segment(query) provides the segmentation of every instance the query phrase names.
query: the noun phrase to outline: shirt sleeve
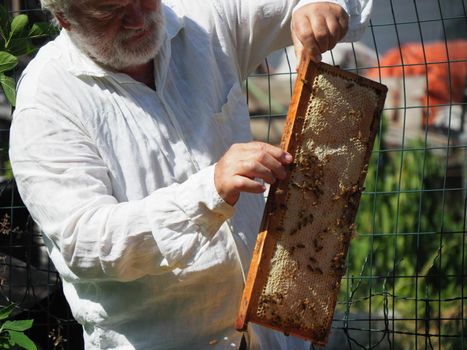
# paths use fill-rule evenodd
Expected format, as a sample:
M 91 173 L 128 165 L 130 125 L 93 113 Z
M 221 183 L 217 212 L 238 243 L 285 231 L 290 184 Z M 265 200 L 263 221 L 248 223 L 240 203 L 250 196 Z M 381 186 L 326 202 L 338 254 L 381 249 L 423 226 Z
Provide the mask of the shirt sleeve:
M 199 255 L 209 247 L 211 240 L 225 220 L 233 215 L 235 209 L 221 199 L 214 186 L 214 165 L 206 168 L 188 178 L 185 182 L 158 189 L 145 198 L 120 203 L 112 194 L 111 175 L 94 144 L 80 125 L 67 118 L 36 109 L 27 109 L 15 113 L 10 133 L 10 160 L 20 194 L 31 215 L 45 234 L 51 256 L 60 257 L 54 263 L 61 274 L 70 278 L 128 281 L 150 274 L 160 274 L 176 268 L 182 269 L 193 264 Z
M 322 0 L 257 0 L 253 1 L 231 0 L 214 0 L 214 4 L 221 26 L 227 26 L 226 30 L 232 41 L 235 57 L 239 58 L 238 62 L 241 78 L 245 79 L 258 65 L 261 61 L 273 51 L 292 45 L 290 30 L 291 21 L 294 10 L 309 3 L 326 2 Z M 349 29 L 343 41 L 354 41 L 359 39 L 363 33 L 369 21 L 372 5 L 372 0 L 330 0 L 330 2 L 339 4 L 349 15 Z

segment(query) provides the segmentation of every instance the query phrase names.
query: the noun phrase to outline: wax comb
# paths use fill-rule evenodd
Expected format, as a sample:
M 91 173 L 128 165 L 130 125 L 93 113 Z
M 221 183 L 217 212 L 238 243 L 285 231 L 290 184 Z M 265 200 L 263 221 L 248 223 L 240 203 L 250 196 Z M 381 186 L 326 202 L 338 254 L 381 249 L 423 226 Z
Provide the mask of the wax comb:
M 325 345 L 330 331 L 341 280 L 346 268 L 345 262 L 349 244 L 355 229 L 354 223 L 374 141 L 387 90 L 385 86 L 357 75 L 323 63 L 317 65 L 309 61 L 301 63 L 280 146 L 293 155 L 294 160 L 287 178 L 271 186 L 247 279 L 236 324 L 237 330 L 245 330 L 249 321 L 309 340 L 320 346 Z

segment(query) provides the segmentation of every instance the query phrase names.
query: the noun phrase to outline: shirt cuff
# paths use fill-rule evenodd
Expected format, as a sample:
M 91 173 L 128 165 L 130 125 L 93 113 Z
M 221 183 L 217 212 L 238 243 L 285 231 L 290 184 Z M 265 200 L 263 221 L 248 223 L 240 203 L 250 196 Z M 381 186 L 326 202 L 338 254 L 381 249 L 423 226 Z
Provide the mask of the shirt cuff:
M 182 208 L 189 217 L 198 225 L 205 225 L 207 221 L 212 220 L 218 217 L 222 222 L 232 217 L 235 212 L 235 208 L 224 201 L 222 197 L 218 193 L 216 188 L 214 178 L 215 164 L 201 170 L 197 173 L 193 175 L 185 182 L 180 187 L 178 193 L 181 197 L 176 200 L 180 203 Z
M 185 182 L 164 188 L 157 191 L 145 198 L 147 215 L 155 239 L 161 253 L 164 258 L 161 265 L 182 268 L 194 264 L 202 253 L 211 245 L 210 241 L 226 220 L 234 215 L 236 209 L 227 203 L 219 196 L 214 183 L 214 164 L 190 176 Z
M 348 15 L 350 15 L 350 11 L 345 0 L 300 0 L 296 6 L 295 7 L 293 11 L 294 12 L 300 8 L 306 5 L 313 3 L 320 3 L 327 2 L 331 3 L 336 4 L 342 7 L 347 14 Z

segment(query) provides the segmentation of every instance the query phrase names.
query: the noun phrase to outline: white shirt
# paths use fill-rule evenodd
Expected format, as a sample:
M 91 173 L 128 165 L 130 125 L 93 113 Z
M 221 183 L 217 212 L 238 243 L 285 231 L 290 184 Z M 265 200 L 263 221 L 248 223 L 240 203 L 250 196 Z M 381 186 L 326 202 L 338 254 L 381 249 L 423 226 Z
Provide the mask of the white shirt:
M 154 61 L 157 92 L 123 74 L 109 71 L 96 64 L 73 45 L 65 30 L 58 38 L 41 49 L 21 77 L 11 132 L 10 158 L 21 196 L 34 219 L 41 227 L 51 259 L 62 277 L 64 291 L 76 320 L 83 325 L 86 349 L 237 349 L 242 335 L 233 328 L 263 208 L 262 195 L 243 194 L 234 208 L 223 201 L 216 191 L 213 180 L 214 164 L 233 143 L 250 141 L 249 115 L 240 84 L 266 55 L 291 43 L 289 30 L 292 11 L 298 1 L 274 0 L 168 0 L 163 2 L 167 25 L 164 45 Z M 309 344 L 257 326 L 249 326 L 248 339 L 252 349 L 307 349 Z M 349 38 L 353 38 L 366 24 L 372 1 L 343 1 L 343 6 L 351 14 Z

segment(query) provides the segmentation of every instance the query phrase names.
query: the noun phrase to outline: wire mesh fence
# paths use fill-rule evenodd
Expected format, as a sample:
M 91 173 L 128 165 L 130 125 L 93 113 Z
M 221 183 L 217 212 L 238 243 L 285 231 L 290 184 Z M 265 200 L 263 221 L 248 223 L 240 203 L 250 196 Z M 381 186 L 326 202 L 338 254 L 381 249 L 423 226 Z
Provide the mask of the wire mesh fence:
M 343 279 L 328 349 L 467 349 L 467 305 L 464 286 L 466 275 L 467 153 L 466 107 L 467 103 L 467 0 L 375 0 L 372 20 L 362 40 L 353 44 L 340 44 L 330 53 L 324 55 L 323 60 L 386 84 L 389 91 L 377 140 L 373 152 L 357 219 L 356 234 L 352 241 L 347 259 L 347 271 Z M 4 100 L 0 102 L 0 146 L 1 150 L 0 219 L 0 305 L 13 301 L 19 305 L 17 318 L 34 318 L 35 323 L 30 335 L 43 349 L 82 349 L 81 328 L 74 322 L 61 292 L 60 281 L 44 250 L 40 233 L 31 220 L 16 191 L 8 163 L 8 134 L 11 111 Z M 252 132 L 255 139 L 278 144 L 294 84 L 296 62 L 291 47 L 270 55 L 247 80 L 244 85 L 250 111 Z M 2 1 L 11 14 L 25 13 L 35 20 L 45 19 L 37 1 Z

